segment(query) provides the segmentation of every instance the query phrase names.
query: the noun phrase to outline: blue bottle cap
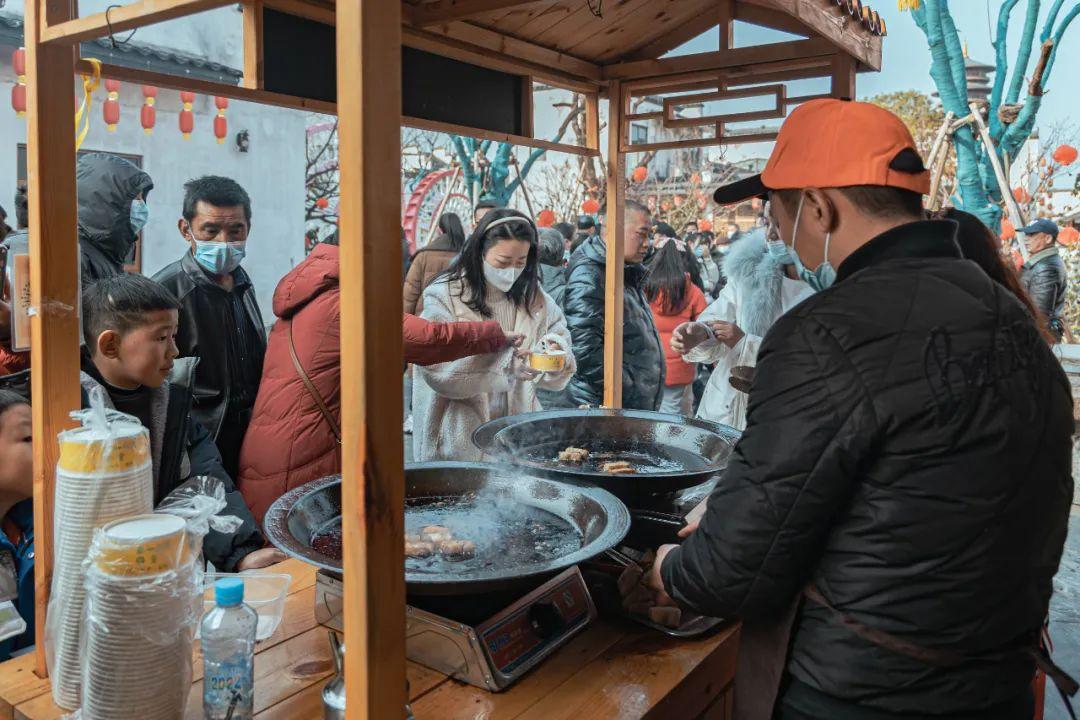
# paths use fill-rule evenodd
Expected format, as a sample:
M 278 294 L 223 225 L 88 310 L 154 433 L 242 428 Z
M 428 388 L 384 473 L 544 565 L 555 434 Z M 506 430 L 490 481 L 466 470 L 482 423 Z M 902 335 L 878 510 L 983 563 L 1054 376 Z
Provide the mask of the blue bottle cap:
M 238 578 L 225 578 L 215 581 L 215 601 L 220 606 L 234 606 L 239 604 L 243 601 L 244 593 L 244 585 L 242 579 Z

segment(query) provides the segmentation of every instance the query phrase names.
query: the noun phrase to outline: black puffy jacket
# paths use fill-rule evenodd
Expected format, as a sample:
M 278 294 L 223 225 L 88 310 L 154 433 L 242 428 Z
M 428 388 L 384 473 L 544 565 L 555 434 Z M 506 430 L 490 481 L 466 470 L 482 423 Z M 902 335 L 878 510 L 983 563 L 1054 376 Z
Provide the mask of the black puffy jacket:
M 698 530 L 666 559 L 661 571 L 668 591 L 679 603 L 721 617 L 767 617 L 786 605 L 809 583 L 849 620 L 917 645 L 978 658 L 950 667 L 934 667 L 866 640 L 811 599 L 801 605 L 786 672 L 813 689 L 855 705 L 919 716 L 977 710 L 1025 694 L 1034 670 L 1028 654 L 1045 616 L 1065 538 L 1071 497 L 1072 403 L 1068 380 L 1023 305 L 970 261 L 960 259 L 951 220 L 906 224 L 881 235 L 845 259 L 833 287 L 808 299 L 778 320 L 763 340 L 749 401 L 747 426 Z
M 122 274 L 124 264 L 128 261 L 137 238 L 130 221 L 132 202 L 140 192 L 145 200 L 153 186 L 150 176 L 128 160 L 104 153 L 91 153 L 80 158 L 76 168 L 78 199 L 78 230 L 81 254 L 81 276 L 84 287 L 94 281 Z
M 567 395 L 574 407 L 585 404 L 600 405 L 603 399 L 606 247 L 602 237 L 594 236 L 585 241 L 572 256 L 568 267 L 564 309 L 572 339 L 578 370 L 567 387 Z M 624 274 L 623 374 L 622 407 L 629 409 L 656 410 L 660 406 L 665 378 L 665 363 L 663 351 L 650 306 L 641 288 L 646 270 L 642 264 L 626 264 Z
M 1048 327 L 1060 341 L 1062 334 L 1062 319 L 1066 298 L 1067 273 L 1065 265 L 1055 246 L 1050 249 L 1034 255 L 1021 269 L 1021 283 L 1031 298 L 1036 309 L 1043 314 L 1047 321 Z

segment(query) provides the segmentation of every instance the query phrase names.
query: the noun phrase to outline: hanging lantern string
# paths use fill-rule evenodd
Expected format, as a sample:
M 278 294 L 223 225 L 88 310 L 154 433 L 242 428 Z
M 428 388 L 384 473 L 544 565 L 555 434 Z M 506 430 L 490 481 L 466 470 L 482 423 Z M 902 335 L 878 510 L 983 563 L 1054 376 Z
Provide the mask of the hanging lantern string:
M 75 116 L 76 150 L 80 148 L 88 133 L 90 123 L 89 114 L 93 93 L 101 85 L 101 70 L 102 64 L 100 60 L 93 58 L 86 58 L 93 68 L 92 77 L 82 73 L 84 97 L 81 105 Z

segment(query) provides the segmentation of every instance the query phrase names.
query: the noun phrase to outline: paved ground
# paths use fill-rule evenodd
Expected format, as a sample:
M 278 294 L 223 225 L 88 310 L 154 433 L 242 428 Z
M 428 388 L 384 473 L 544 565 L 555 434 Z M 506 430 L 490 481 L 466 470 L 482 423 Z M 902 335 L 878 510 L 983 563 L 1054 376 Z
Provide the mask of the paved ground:
M 1055 593 L 1052 599 L 1050 611 L 1050 632 L 1054 647 L 1054 661 L 1073 677 L 1080 677 L 1080 506 L 1074 505 L 1066 547 L 1059 571 L 1055 579 Z M 1068 715 L 1056 690 L 1048 682 L 1046 708 L 1043 720 L 1068 720 Z M 1072 701 L 1074 705 L 1080 707 L 1080 696 Z

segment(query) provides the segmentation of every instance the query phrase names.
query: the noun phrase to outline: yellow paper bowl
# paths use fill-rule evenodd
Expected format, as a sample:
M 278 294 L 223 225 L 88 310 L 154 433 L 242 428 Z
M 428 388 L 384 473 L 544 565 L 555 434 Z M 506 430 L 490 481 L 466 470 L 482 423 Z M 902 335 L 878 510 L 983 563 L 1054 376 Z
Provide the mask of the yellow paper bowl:
M 145 514 L 111 522 L 103 527 L 100 541 L 94 550 L 93 561 L 99 569 L 112 575 L 129 576 L 151 575 L 174 570 L 187 562 L 189 551 L 186 539 L 186 525 L 180 517 L 164 514 Z
M 80 437 L 76 432 L 61 438 L 58 467 L 66 472 L 83 474 L 102 473 L 121 473 L 136 470 L 143 467 L 150 462 L 150 445 L 148 435 L 144 432 L 127 437 L 115 438 L 108 441 Z
M 564 369 L 566 364 L 566 352 L 553 352 L 551 353 L 531 353 L 529 357 L 529 366 L 533 369 L 543 372 L 558 372 Z

